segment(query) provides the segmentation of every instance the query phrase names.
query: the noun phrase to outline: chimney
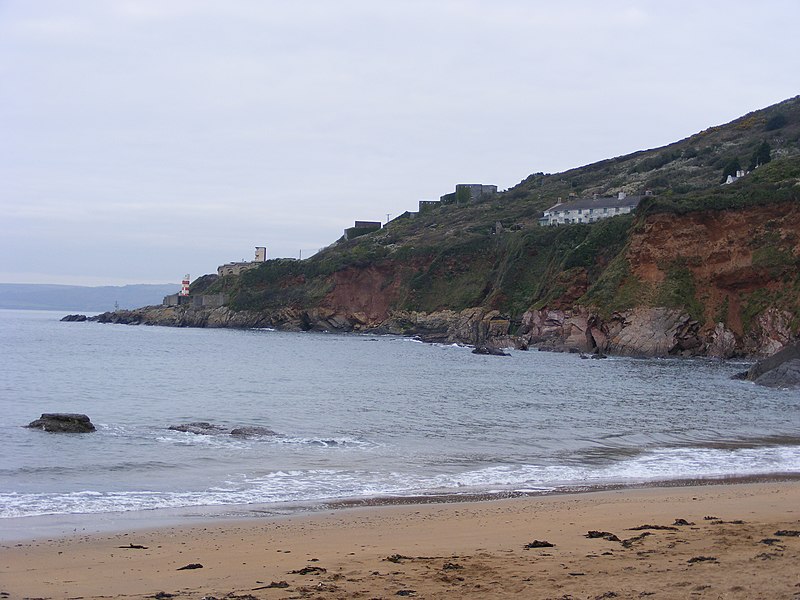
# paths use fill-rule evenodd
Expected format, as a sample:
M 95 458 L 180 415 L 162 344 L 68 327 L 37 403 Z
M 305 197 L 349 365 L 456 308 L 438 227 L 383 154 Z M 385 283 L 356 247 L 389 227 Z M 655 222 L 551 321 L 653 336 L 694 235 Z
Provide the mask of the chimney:
M 618 200 L 624 200 L 626 197 L 626 193 L 624 192 L 619 192 L 618 195 Z

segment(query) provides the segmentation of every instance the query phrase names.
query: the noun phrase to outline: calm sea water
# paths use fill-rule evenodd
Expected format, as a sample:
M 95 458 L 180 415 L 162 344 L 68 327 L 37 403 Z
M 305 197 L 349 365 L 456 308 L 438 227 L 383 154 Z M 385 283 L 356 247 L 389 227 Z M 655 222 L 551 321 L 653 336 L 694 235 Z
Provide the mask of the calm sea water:
M 514 351 L 509 359 L 472 355 L 469 348 L 425 344 L 397 337 L 143 327 L 58 322 L 63 313 L 0 310 L 0 520 L 44 514 L 104 513 L 164 508 L 267 504 L 277 508 L 334 499 L 515 490 L 552 490 L 567 487 L 800 472 L 800 393 L 762 388 L 729 378 L 747 364 L 694 360 L 580 359 L 577 355 Z M 56 435 L 21 427 L 45 412 L 81 412 L 89 415 L 99 431 L 85 435 Z M 254 425 L 274 429 L 276 436 L 246 439 L 170 431 L 168 425 L 204 420 L 226 427 Z

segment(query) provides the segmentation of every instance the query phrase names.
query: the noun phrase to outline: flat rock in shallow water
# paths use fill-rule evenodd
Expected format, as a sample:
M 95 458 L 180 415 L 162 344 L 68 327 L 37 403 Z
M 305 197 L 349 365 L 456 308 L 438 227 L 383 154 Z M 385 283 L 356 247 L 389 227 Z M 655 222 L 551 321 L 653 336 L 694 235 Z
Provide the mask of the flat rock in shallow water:
M 235 428 L 230 431 L 230 434 L 234 436 L 249 437 L 253 437 L 274 436 L 278 434 L 272 430 L 265 427 L 255 426 L 243 426 Z
M 185 432 L 201 435 L 207 435 L 223 433 L 228 431 L 223 427 L 206 422 L 192 422 L 183 424 L 169 426 L 168 429 L 176 431 Z
M 66 413 L 43 413 L 39 419 L 33 421 L 26 426 L 29 428 L 40 429 L 47 432 L 68 433 L 83 433 L 95 431 L 95 427 L 91 422 L 88 416 L 84 414 Z
M 169 430 L 191 433 L 199 435 L 213 435 L 228 434 L 239 437 L 269 437 L 278 435 L 276 432 L 268 428 L 259 426 L 240 426 L 232 429 L 207 422 L 193 422 L 169 426 Z
M 509 356 L 511 355 L 500 349 L 489 346 L 478 346 L 473 349 L 472 353 L 475 354 L 487 355 L 498 356 Z
M 88 320 L 88 316 L 81 314 L 70 314 L 72 315 L 67 315 L 60 319 L 60 321 L 65 322 L 84 322 Z

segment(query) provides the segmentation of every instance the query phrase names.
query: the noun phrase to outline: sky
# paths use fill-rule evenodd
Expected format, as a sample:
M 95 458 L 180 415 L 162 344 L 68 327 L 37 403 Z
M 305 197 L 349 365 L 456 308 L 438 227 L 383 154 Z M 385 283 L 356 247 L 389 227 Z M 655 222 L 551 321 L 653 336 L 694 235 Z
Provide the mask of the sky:
M 800 94 L 800 55 L 797 44 L 800 2 L 787 1 L 575 0 L 562 2 L 529 0 L 335 0 L 0 0 L 0 282 L 99 285 L 179 282 L 186 272 L 194 279 L 226 262 L 252 259 L 255 246 L 268 246 L 269 258 L 307 256 L 335 241 L 354 220 L 385 220 L 453 190 L 456 183 L 487 183 L 507 190 L 534 172 L 552 173 L 668 143 Z

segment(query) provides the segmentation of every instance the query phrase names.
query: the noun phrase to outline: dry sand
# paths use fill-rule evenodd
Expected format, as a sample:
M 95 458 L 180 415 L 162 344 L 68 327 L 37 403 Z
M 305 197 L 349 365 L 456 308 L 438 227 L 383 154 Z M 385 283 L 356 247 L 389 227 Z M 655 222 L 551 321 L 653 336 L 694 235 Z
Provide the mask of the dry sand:
M 168 598 L 301 598 L 648 598 L 800 598 L 800 482 L 778 482 L 626 490 L 479 502 L 357 508 L 289 518 L 267 518 L 194 527 L 181 527 L 5 544 L 0 547 L 0 598 Z M 620 540 L 597 538 L 586 538 L 588 531 L 608 532 Z M 535 540 L 549 542 L 553 547 L 524 548 Z M 178 570 L 193 563 L 203 568 Z

